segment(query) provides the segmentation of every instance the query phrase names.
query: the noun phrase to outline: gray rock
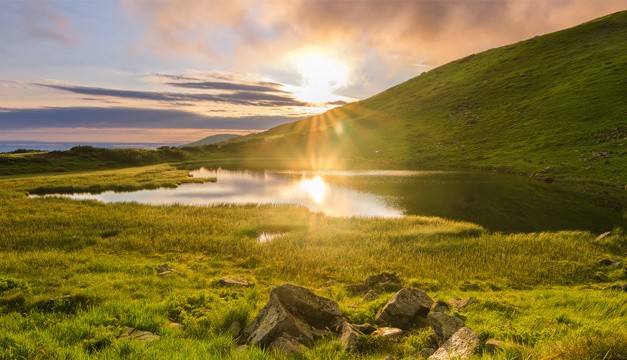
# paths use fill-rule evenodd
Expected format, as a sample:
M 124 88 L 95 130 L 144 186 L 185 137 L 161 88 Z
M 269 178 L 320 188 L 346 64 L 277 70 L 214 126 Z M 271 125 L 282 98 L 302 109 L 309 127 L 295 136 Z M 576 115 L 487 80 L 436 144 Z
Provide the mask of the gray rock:
M 271 348 L 283 353 L 290 355 L 301 351 L 307 346 L 301 342 L 301 339 L 288 335 L 284 335 L 279 337 L 272 342 Z
M 611 260 L 607 258 L 603 258 L 597 262 L 597 265 L 602 266 L 609 266 L 613 264 L 614 262 Z
M 292 285 L 286 284 L 273 289 L 268 302 L 251 324 L 246 327 L 242 337 L 242 342 L 253 345 L 257 344 L 263 347 L 271 347 L 283 352 L 289 353 L 295 351 L 303 346 L 311 346 L 315 340 L 330 333 L 339 331 L 343 321 L 338 304 L 333 301 L 316 295 L 308 289 Z
M 167 264 L 163 264 L 157 268 L 157 272 L 158 276 L 164 276 L 178 273 L 178 271 L 171 267 L 171 266 Z
M 432 329 L 433 329 L 438 346 L 442 346 L 447 340 L 461 328 L 464 326 L 464 322 L 460 319 L 456 317 L 448 315 L 444 313 L 438 312 L 431 312 L 428 316 L 428 322 Z
M 393 337 L 402 335 L 403 334 L 403 330 L 398 328 L 390 327 L 381 327 L 372 333 L 371 336 L 389 337 Z
M 603 233 L 598 236 L 597 236 L 595 240 L 598 241 L 602 240 L 611 235 L 611 231 L 609 231 L 604 233 Z
M 469 299 L 454 299 L 450 300 L 450 304 L 457 310 L 462 310 L 468 306 L 479 302 L 476 299 L 472 298 Z
M 223 277 L 215 282 L 215 285 L 219 287 L 245 287 L 249 285 L 248 281 L 247 280 L 243 278 L 233 277 Z
M 450 311 L 450 307 L 445 301 L 441 300 L 437 300 L 434 304 L 431 310 L 431 311 L 436 312 L 443 312 L 445 313 Z
M 339 338 L 340 342 L 347 351 L 351 351 L 355 350 L 359 337 L 364 335 L 359 331 L 352 325 L 347 322 L 344 322 Z
M 502 345 L 500 341 L 495 339 L 487 339 L 485 343 L 484 348 L 487 353 L 492 354 L 502 349 Z
M 374 292 L 373 290 L 369 290 L 363 297 L 363 300 L 366 301 L 371 301 L 377 299 L 378 299 L 379 295 Z
M 615 285 L 609 286 L 604 289 L 605 290 L 615 290 L 627 292 L 627 284 L 617 284 Z
M 227 333 L 231 334 L 234 338 L 237 338 L 240 334 L 242 330 L 242 327 L 239 321 L 236 320 L 231 324 L 227 330 Z
M 426 348 L 424 349 L 423 349 L 419 352 L 418 357 L 420 359 L 426 359 L 433 355 L 435 351 L 433 348 Z
M 372 289 L 384 291 L 397 291 L 401 288 L 402 282 L 401 278 L 395 273 L 382 273 L 370 276 L 366 279 L 365 284 L 369 289 Z
M 381 310 L 376 314 L 375 319 L 376 323 L 380 326 L 395 327 L 403 329 L 407 329 L 415 321 L 417 317 L 426 317 L 431 308 L 433 301 L 424 291 L 412 288 L 404 288 L 395 294 Z
M 480 340 L 477 334 L 467 327 L 462 327 L 449 339 L 432 355 L 427 359 L 435 360 L 466 359 L 476 353 L 480 345 Z
M 358 284 L 350 284 L 345 287 L 347 291 L 350 295 L 365 294 L 368 292 L 368 288 L 366 284 L 360 283 L 356 283 Z
M 365 335 L 369 335 L 376 331 L 376 327 L 375 327 L 372 325 L 367 323 L 365 324 L 352 324 L 353 327 Z
M 143 342 L 148 342 L 160 339 L 160 336 L 159 336 L 147 331 L 141 331 L 134 328 L 129 327 L 122 331 L 118 337 L 118 339 L 128 339 L 135 340 Z

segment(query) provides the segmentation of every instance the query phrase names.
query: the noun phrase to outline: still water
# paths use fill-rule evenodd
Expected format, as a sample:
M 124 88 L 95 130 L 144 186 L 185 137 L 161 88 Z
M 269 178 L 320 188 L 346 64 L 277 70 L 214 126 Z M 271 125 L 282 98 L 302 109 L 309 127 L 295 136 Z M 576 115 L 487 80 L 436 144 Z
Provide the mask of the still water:
M 118 202 L 134 202 L 153 205 L 164 205 L 173 204 L 207 206 L 226 204 L 291 204 L 303 206 L 314 212 L 321 212 L 330 216 L 351 216 L 393 218 L 410 215 L 438 216 L 451 219 L 475 222 L 491 230 L 500 231 L 585 230 L 603 232 L 623 223 L 622 210 L 627 202 L 625 198 L 599 198 L 598 194 L 579 193 L 573 190 L 553 184 L 547 184 L 520 176 L 468 171 L 334 171 L 328 172 L 262 171 L 213 169 L 201 168 L 190 172 L 191 176 L 199 178 L 214 178 L 218 181 L 199 184 L 185 184 L 173 189 L 160 189 L 129 192 L 106 192 L 99 194 L 81 194 L 59 195 L 82 200 L 92 199 L 107 203 Z

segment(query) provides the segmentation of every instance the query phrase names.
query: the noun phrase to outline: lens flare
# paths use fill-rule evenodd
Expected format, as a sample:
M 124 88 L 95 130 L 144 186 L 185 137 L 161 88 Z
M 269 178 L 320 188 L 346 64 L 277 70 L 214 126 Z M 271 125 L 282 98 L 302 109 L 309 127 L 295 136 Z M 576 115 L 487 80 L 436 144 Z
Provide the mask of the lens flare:
M 327 184 L 318 176 L 313 177 L 315 178 L 309 179 L 303 179 L 300 184 L 301 189 L 307 192 L 310 197 L 317 203 L 320 204 L 324 198 L 326 192 L 328 188 Z

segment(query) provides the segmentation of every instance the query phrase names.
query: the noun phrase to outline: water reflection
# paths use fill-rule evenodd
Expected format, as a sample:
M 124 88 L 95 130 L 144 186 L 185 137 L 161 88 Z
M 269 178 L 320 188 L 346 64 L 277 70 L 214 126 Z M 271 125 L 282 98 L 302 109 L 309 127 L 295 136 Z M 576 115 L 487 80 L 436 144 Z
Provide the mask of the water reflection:
M 99 194 L 81 194 L 61 195 L 76 199 L 84 200 L 89 199 L 107 203 L 120 202 L 134 202 L 155 205 L 174 204 L 207 206 L 225 204 L 291 204 L 304 206 L 315 212 L 320 212 L 331 216 L 348 217 L 352 216 L 393 218 L 403 216 L 402 210 L 393 206 L 387 197 L 357 190 L 338 185 L 327 184 L 322 176 L 301 172 L 244 171 L 208 170 L 204 168 L 190 172 L 193 177 L 204 178 L 217 178 L 217 182 L 201 184 L 185 184 L 173 189 L 144 190 L 132 192 L 116 192 L 110 191 Z

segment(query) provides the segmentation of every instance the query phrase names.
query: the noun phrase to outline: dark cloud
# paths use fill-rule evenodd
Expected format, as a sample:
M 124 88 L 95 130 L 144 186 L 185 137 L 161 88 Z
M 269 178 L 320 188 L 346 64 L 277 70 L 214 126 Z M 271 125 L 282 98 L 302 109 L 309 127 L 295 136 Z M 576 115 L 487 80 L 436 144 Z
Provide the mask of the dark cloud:
M 297 120 L 297 118 L 282 116 L 253 116 L 231 117 L 212 117 L 183 111 L 150 109 L 122 108 L 74 107 L 70 108 L 15 109 L 7 109 L 7 111 L 0 111 L 0 129 L 51 128 L 146 128 L 197 129 L 239 129 L 262 130 Z
M 238 91 L 232 93 L 212 94 L 190 93 L 164 92 L 125 90 L 69 85 L 50 84 L 42 83 L 34 83 L 36 85 L 93 97 L 97 96 L 156 101 L 177 104 L 189 102 L 207 102 L 224 103 L 238 105 L 270 107 L 283 106 L 307 106 L 308 104 L 294 99 L 291 95 L 268 94 L 264 92 Z
M 279 89 L 280 84 L 272 83 L 268 83 L 246 84 L 225 82 L 213 81 L 206 81 L 204 82 L 169 82 L 167 85 L 184 88 L 202 89 L 219 90 L 237 90 L 244 91 L 267 92 L 285 92 Z
M 341 100 L 335 100 L 337 101 L 327 102 L 326 101 L 325 105 L 337 105 L 339 106 L 348 104 L 349 102 Z

